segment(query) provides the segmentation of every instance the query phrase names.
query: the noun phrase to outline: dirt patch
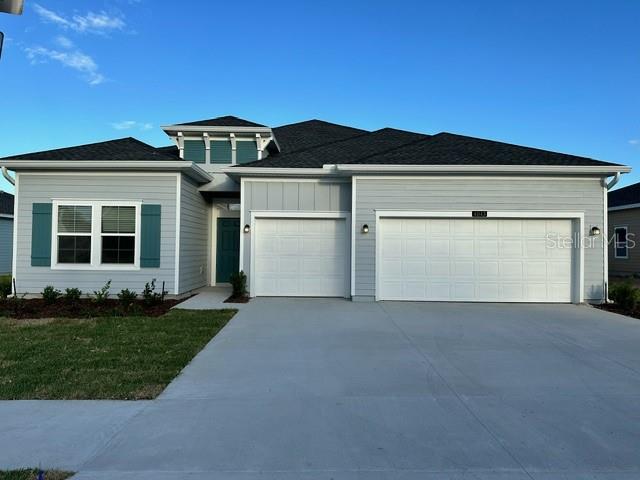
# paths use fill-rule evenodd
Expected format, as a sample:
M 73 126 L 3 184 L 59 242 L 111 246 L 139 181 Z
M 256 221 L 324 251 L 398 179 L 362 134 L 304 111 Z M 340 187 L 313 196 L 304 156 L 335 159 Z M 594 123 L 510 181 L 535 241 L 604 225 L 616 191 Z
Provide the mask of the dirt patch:
M 604 304 L 592 305 L 596 308 L 610 312 L 619 314 L 638 319 L 640 319 L 640 310 L 636 309 L 637 310 L 630 310 L 624 309 L 618 305 L 614 303 L 610 303 L 608 304 Z
M 168 299 L 154 304 L 150 304 L 142 300 L 137 300 L 126 309 L 117 299 L 111 299 L 98 303 L 94 299 L 85 298 L 72 303 L 60 299 L 52 303 L 47 303 L 42 298 L 35 299 L 11 298 L 0 301 L 0 317 L 20 320 L 21 324 L 25 322 L 35 325 L 46 324 L 56 318 L 85 318 L 120 316 L 137 316 L 158 317 L 164 315 L 173 307 L 190 297 L 179 299 Z
M 246 296 L 234 296 L 232 295 L 223 302 L 226 303 L 247 303 L 250 301 L 250 297 Z

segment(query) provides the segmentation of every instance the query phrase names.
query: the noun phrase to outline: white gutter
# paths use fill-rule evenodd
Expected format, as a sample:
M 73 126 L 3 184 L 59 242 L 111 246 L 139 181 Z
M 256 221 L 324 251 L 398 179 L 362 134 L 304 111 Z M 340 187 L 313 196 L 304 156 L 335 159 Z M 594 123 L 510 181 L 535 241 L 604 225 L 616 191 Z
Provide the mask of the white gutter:
M 15 180 L 9 174 L 6 167 L 4 166 L 1 167 L 2 174 L 7 181 L 11 184 L 15 186 Z
M 168 125 L 159 127 L 166 132 L 168 131 L 173 132 L 193 132 L 200 133 L 204 132 L 237 133 L 245 133 L 249 134 L 254 133 L 265 133 L 272 134 L 272 129 L 268 127 L 239 127 L 217 126 L 204 126 L 182 125 Z
M 179 171 L 194 179 L 205 183 L 213 180 L 212 176 L 193 162 L 179 161 L 69 161 L 25 160 L 0 160 L 0 165 L 3 170 L 8 169 L 19 171 L 79 170 L 92 171 L 109 171 L 113 170 L 124 171 Z
M 299 168 L 249 167 L 224 167 L 220 171 L 230 176 L 304 176 L 326 176 L 337 175 L 336 171 L 323 168 Z
M 454 173 L 458 172 L 477 173 L 553 173 L 576 174 L 608 174 L 608 176 L 632 171 L 630 167 L 619 165 L 570 166 L 514 165 L 395 165 L 353 164 L 324 165 L 327 170 L 347 173 L 370 174 L 385 173 Z
M 605 185 L 607 190 L 609 190 L 619 182 L 621 176 L 620 172 L 617 172 L 612 180 Z

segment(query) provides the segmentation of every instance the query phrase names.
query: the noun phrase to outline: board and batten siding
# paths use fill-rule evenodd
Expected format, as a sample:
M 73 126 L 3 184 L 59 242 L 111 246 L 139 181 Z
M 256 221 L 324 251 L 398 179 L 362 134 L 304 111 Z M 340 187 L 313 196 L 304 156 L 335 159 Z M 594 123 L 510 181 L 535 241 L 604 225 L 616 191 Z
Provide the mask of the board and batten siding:
M 0 217 L 0 274 L 7 274 L 11 273 L 12 267 L 13 241 L 13 219 Z
M 207 285 L 209 258 L 208 253 L 209 243 L 208 234 L 210 230 L 209 221 L 209 207 L 199 191 L 198 186 L 182 174 L 181 188 L 180 217 L 180 251 L 179 274 L 179 289 L 181 293 L 190 291 Z
M 355 299 L 373 299 L 375 295 L 375 267 L 376 257 L 375 248 L 376 226 L 375 210 L 424 211 L 463 211 L 484 210 L 525 212 L 529 211 L 584 212 L 584 235 L 588 236 L 589 227 L 596 225 L 602 229 L 604 224 L 604 193 L 599 178 L 468 178 L 388 178 L 356 177 L 356 202 L 355 223 L 356 227 L 355 244 Z M 600 301 L 604 297 L 604 267 L 603 234 L 598 237 L 589 237 L 594 245 L 585 249 L 584 260 L 584 300 Z M 358 233 L 362 224 L 369 224 L 369 234 Z
M 323 181 L 284 181 L 243 179 L 243 222 L 240 226 L 242 229 L 244 224 L 250 224 L 252 211 L 319 212 L 351 212 L 351 184 L 347 182 Z M 250 277 L 251 241 L 250 235 L 241 234 L 241 240 L 243 247 L 242 270 Z M 350 232 L 350 224 L 348 228 Z
M 111 291 L 113 295 L 126 287 L 141 293 L 145 284 L 155 278 L 158 290 L 165 281 L 165 289 L 174 294 L 175 263 L 177 174 L 173 173 L 164 173 L 125 175 L 102 173 L 77 175 L 73 174 L 55 175 L 43 173 L 19 173 L 19 186 L 17 246 L 16 285 L 19 293 L 41 293 L 45 286 L 51 285 L 60 290 L 76 287 L 87 293 L 100 289 L 108 280 L 112 280 Z M 138 270 L 67 270 L 31 266 L 32 207 L 34 203 L 50 203 L 53 199 L 88 200 L 141 201 L 145 203 L 161 205 L 161 245 L 160 268 L 142 268 Z M 52 261 L 55 255 L 52 251 Z
M 627 276 L 640 273 L 640 208 L 628 209 L 609 211 L 608 218 L 608 238 L 610 239 L 609 248 L 609 274 L 615 276 Z M 627 227 L 627 234 L 630 242 L 627 251 L 628 258 L 615 258 L 614 239 L 614 231 L 615 227 Z

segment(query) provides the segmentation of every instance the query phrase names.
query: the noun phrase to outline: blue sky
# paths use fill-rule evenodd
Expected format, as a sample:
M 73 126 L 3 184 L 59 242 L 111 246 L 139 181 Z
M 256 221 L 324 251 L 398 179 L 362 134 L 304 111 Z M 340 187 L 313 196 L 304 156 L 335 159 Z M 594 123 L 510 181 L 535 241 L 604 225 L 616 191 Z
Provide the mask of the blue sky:
M 0 15 L 0 28 L 7 36 L 0 65 L 0 156 L 130 136 L 158 146 L 169 144 L 159 125 L 232 114 L 272 126 L 315 118 L 371 129 L 387 126 L 429 133 L 448 131 L 581 155 L 640 167 L 640 1 L 437 1 L 238 1 L 90 0 L 75 2 L 56 0 L 26 0 L 24 16 Z M 627 174 L 622 185 L 640 181 L 640 173 Z M 0 188 L 12 190 L 2 178 Z

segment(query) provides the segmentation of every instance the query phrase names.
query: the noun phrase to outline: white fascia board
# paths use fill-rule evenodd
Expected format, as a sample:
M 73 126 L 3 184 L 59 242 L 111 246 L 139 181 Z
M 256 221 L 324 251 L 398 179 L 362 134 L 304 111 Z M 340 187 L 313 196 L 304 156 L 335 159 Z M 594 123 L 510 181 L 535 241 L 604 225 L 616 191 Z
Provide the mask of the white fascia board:
M 635 204 L 630 204 L 612 207 L 609 207 L 608 210 L 609 212 L 623 210 L 638 208 L 640 208 L 640 203 L 633 203 Z
M 214 179 L 204 170 L 192 162 L 180 161 L 66 161 L 53 161 L 39 160 L 35 161 L 25 160 L 6 160 L 0 162 L 0 166 L 4 166 L 11 170 L 18 171 L 31 171 L 68 170 L 75 171 L 77 170 L 86 171 L 179 171 L 196 180 L 205 183 Z
M 200 133 L 205 132 L 241 133 L 245 133 L 249 134 L 254 133 L 263 133 L 272 134 L 272 129 L 268 127 L 239 127 L 217 126 L 197 126 L 175 125 L 168 125 L 159 127 L 167 133 L 172 132 L 196 132 Z
M 225 173 L 230 176 L 335 176 L 337 172 L 324 168 L 273 168 L 251 167 L 228 167 L 221 169 L 221 172 Z
M 469 173 L 473 172 L 480 173 L 544 173 L 567 174 L 588 174 L 611 175 L 618 172 L 627 173 L 631 171 L 631 167 L 612 165 L 580 166 L 554 166 L 532 165 L 409 165 L 339 164 L 323 166 L 329 171 L 334 170 L 345 173 L 371 174 L 384 173 L 421 173 L 427 172 L 436 173 L 451 173 L 464 172 Z

